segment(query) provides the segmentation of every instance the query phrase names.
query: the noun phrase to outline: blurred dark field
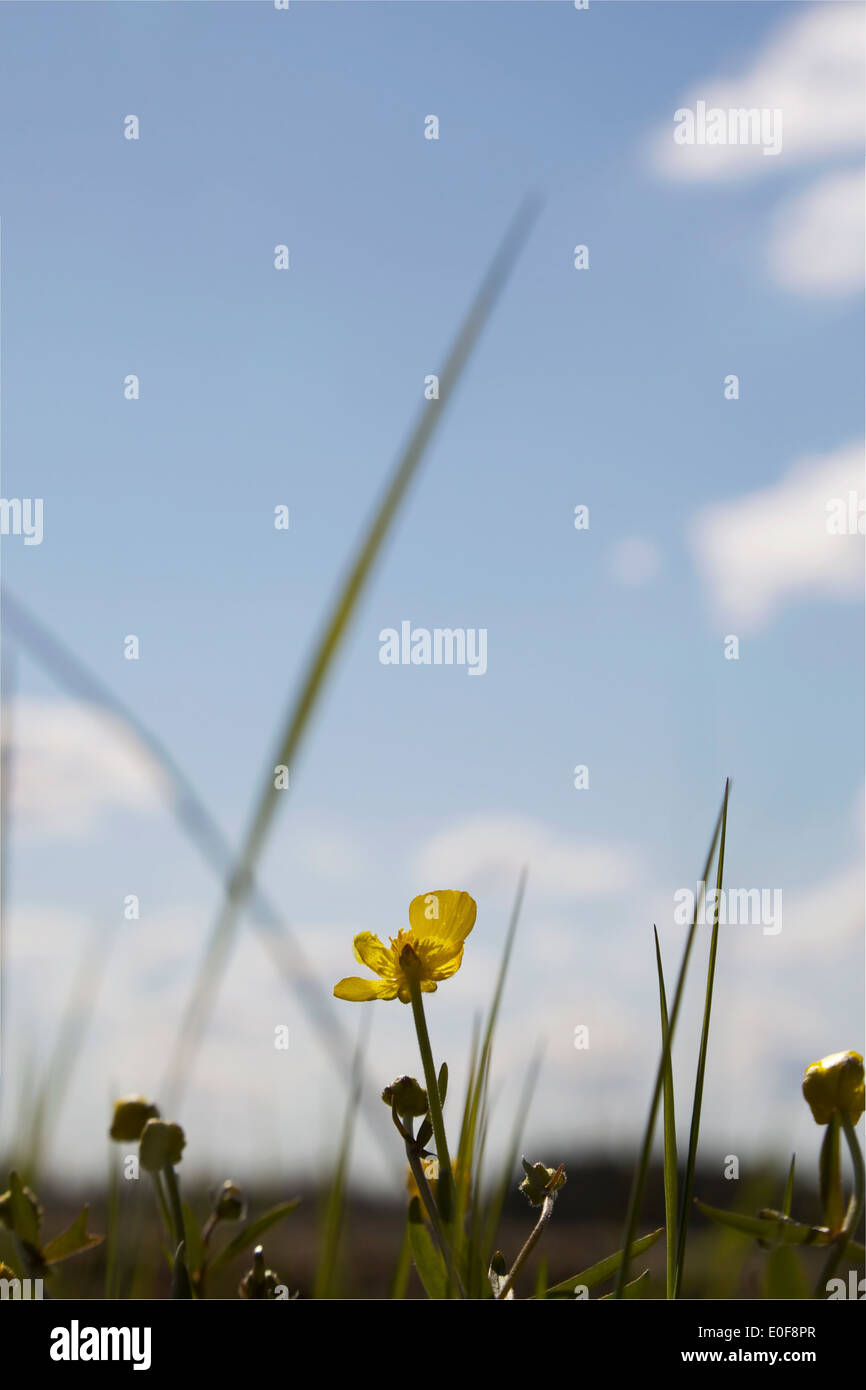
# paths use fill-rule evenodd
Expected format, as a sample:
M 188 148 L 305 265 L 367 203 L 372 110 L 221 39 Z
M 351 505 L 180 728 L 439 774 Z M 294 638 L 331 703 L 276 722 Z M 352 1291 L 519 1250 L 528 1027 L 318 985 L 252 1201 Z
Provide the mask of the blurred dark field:
M 545 1260 L 549 1284 L 569 1277 L 619 1248 L 632 1174 L 632 1166 L 601 1158 L 565 1161 L 568 1178 L 541 1244 L 522 1275 L 517 1297 L 532 1295 L 539 1260 Z M 355 1191 L 349 1195 L 341 1237 L 338 1296 L 353 1299 L 388 1298 L 405 1228 L 406 1205 Z M 322 1241 L 327 1190 L 304 1189 L 287 1179 L 245 1190 L 251 1220 L 276 1203 L 300 1196 L 301 1206 L 263 1237 L 266 1262 L 300 1298 L 311 1297 Z M 763 1298 L 767 1256 L 750 1238 L 709 1224 L 696 1212 L 689 1242 L 684 1294 L 685 1298 Z M 118 1257 L 122 1295 L 127 1298 L 168 1298 L 169 1271 L 161 1248 L 162 1236 L 150 1181 L 121 1182 Z M 727 1181 L 718 1173 L 698 1169 L 694 1192 L 709 1204 L 746 1213 L 780 1205 L 785 1165 L 778 1163 L 739 1181 Z M 104 1244 L 57 1267 L 46 1291 L 53 1298 L 104 1299 L 107 1248 Z M 42 1183 L 37 1192 L 45 1210 L 44 1230 L 50 1237 L 67 1226 L 85 1202 L 90 1204 L 90 1231 L 101 1235 L 107 1230 L 105 1194 L 83 1189 L 63 1189 Z M 515 1174 L 513 1191 L 508 1200 L 500 1228 L 499 1247 L 513 1260 L 533 1225 L 532 1211 L 517 1189 L 520 1174 Z M 252 1260 L 248 1251 L 210 1277 L 206 1293 L 209 1298 L 233 1298 Z M 657 1163 L 652 1167 L 639 1232 L 643 1234 L 664 1224 L 662 1171 Z M 652 1275 L 651 1298 L 664 1298 L 664 1240 L 635 1261 L 635 1272 L 648 1267 Z M 795 1189 L 794 1208 L 803 1220 L 820 1221 L 813 1174 L 803 1174 Z M 182 1192 L 201 1221 L 210 1208 L 210 1192 L 190 1186 Z M 808 1279 L 817 1275 L 823 1254 L 809 1249 L 798 1254 Z M 213 1248 L 218 1250 L 240 1227 L 226 1224 L 214 1239 Z M 413 1269 L 408 1290 L 410 1298 L 426 1297 Z M 5 1231 L 0 1234 L 0 1258 L 9 1253 Z M 594 1298 L 611 1290 L 610 1282 L 592 1293 Z

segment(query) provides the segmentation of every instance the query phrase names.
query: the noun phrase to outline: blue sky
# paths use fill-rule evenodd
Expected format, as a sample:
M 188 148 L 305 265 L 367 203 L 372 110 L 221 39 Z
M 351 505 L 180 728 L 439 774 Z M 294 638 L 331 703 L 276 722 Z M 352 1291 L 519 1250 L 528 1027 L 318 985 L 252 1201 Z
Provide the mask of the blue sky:
M 3 496 L 44 497 L 44 543 L 3 539 L 3 581 L 171 746 L 232 839 L 241 837 L 289 699 L 344 564 L 505 225 L 529 187 L 542 189 L 544 210 L 446 415 L 362 607 L 266 851 L 262 877 L 329 986 L 350 969 L 353 932 L 397 933 L 412 895 L 438 885 L 468 889 L 480 904 L 462 973 L 432 1001 L 431 1026 L 441 1051 L 460 1057 L 486 991 L 525 846 L 531 879 L 503 1035 L 500 1076 L 511 1094 L 531 1043 L 546 1036 L 548 1063 L 533 1113 L 533 1134 L 555 1145 L 613 1145 L 638 1133 L 656 1039 L 650 925 L 658 920 L 672 963 L 679 950 L 670 894 L 695 880 L 727 773 L 734 777 L 728 883 L 783 889 L 786 923 L 778 938 L 741 926 L 724 940 L 706 1134 L 722 1153 L 769 1144 L 778 1125 L 814 1144 L 797 1093 L 802 1067 L 862 1036 L 863 538 L 825 536 L 822 499 L 858 482 L 863 410 L 862 282 L 851 270 L 850 236 L 861 237 L 862 80 L 851 70 L 852 5 L 655 3 L 465 4 L 62 4 L 0 7 Z M 67 971 L 94 925 L 113 940 L 99 1010 L 62 1128 L 71 1165 L 102 1168 L 102 1126 L 111 1087 L 154 1093 L 219 895 L 158 799 L 146 769 L 23 657 L 18 672 L 20 750 L 7 943 L 7 1027 L 50 1043 Z M 297 1011 L 245 929 L 182 1118 L 214 1164 L 309 1163 L 326 1151 L 341 1095 Z M 691 150 L 676 164 L 673 111 L 718 91 L 785 112 L 783 152 Z M 379 631 L 407 619 L 418 625 L 488 629 L 488 671 L 380 665 Z M 408 1012 L 376 1004 L 370 1070 L 384 1082 L 415 1065 Z M 288 1057 L 273 1058 L 273 1024 L 287 1021 L 294 1040 Z M 9 1125 L 17 1071 L 10 1044 L 2 1124 Z M 570 1041 L 580 1022 L 597 1038 L 584 1059 Z M 743 1094 L 742 1062 L 758 1053 L 767 1060 Z M 120 904 L 141 895 L 142 920 L 125 924 Z M 140 636 L 140 661 L 123 660 L 125 634 Z M 289 532 L 273 530 L 274 506 L 291 508 Z M 576 763 L 590 766 L 590 790 L 574 790 Z M 574 245 L 590 247 L 590 269 L 573 269 Z M 141 399 L 124 400 L 126 374 L 140 376 Z M 727 373 L 740 376 L 740 400 L 723 398 Z M 122 138 L 127 114 L 139 115 L 140 140 Z M 590 530 L 573 529 L 578 503 L 590 506 Z M 740 660 L 723 659 L 729 633 L 740 635 Z M 272 265 L 279 243 L 290 246 L 290 271 Z M 428 113 L 440 119 L 439 141 L 423 138 Z

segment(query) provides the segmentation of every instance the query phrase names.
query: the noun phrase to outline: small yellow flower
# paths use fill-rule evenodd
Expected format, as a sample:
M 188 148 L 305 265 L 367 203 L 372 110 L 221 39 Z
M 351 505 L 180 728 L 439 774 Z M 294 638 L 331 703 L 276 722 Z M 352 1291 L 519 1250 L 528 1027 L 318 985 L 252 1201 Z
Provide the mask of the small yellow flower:
M 355 1002 L 397 998 L 408 1004 L 411 998 L 407 972 L 414 974 L 423 992 L 435 992 L 438 981 L 451 977 L 461 966 L 465 939 L 475 925 L 476 903 L 468 893 L 444 890 L 421 895 L 413 899 L 409 907 L 410 929 L 400 931 L 387 948 L 376 935 L 365 931 L 354 938 L 355 958 L 378 975 L 378 980 L 351 977 L 341 980 L 334 988 L 335 997 Z
M 820 1125 L 828 1124 L 834 1112 L 846 1113 L 855 1125 L 864 1111 L 864 1066 L 862 1056 L 853 1050 L 830 1055 L 806 1068 L 803 1084 L 803 1094 L 809 1104 L 816 1122 Z

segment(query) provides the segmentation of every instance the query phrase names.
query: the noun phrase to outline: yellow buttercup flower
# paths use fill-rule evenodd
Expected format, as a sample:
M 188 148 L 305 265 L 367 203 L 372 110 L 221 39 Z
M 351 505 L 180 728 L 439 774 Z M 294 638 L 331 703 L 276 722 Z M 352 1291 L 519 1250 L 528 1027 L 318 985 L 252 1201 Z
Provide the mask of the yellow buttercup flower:
M 353 976 L 342 980 L 333 988 L 335 997 L 355 1002 L 398 998 L 407 1005 L 411 999 L 409 975 L 417 979 L 422 992 L 435 992 L 438 981 L 450 978 L 461 966 L 465 940 L 475 924 L 476 903 L 468 893 L 449 890 L 442 890 L 420 895 L 412 900 L 409 907 L 410 929 L 400 930 L 387 947 L 371 932 L 362 932 L 354 938 L 354 957 L 381 978 L 373 980 Z

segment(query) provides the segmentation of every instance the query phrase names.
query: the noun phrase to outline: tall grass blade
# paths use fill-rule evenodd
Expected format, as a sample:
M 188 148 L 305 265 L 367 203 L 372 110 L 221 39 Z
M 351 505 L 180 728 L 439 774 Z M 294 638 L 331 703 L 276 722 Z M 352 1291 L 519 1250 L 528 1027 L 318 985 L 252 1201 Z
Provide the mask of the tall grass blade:
M 729 787 L 728 781 L 723 803 L 711 940 L 708 967 L 704 1011 L 693 1102 L 689 1144 L 681 1201 L 674 1297 L 678 1297 L 682 1286 L 683 1270 L 694 1183 L 707 1055 L 719 929 L 719 908 L 723 881 Z
M 369 1037 L 372 1015 L 368 1013 L 362 1016 L 361 1028 L 353 1065 L 352 1082 L 347 1102 L 337 1163 L 326 1202 L 322 1235 L 320 1243 L 320 1256 L 315 1278 L 313 1297 L 318 1300 L 339 1297 L 338 1282 L 340 1243 L 344 1223 L 347 1186 L 354 1129 L 360 1102 L 364 1058 Z
M 663 1046 L 661 1053 L 639 1158 L 632 1185 L 625 1224 L 623 1243 L 624 1257 L 618 1271 L 615 1297 L 621 1298 L 628 1280 L 629 1263 L 645 1188 L 659 1103 L 663 1088 L 666 1050 Z M 688 933 L 669 1017 L 668 1038 L 668 1053 L 672 1046 L 690 958 L 703 901 L 703 887 L 701 887 Z M 727 804 L 729 782 L 726 782 L 723 804 L 718 816 L 711 843 L 700 881 L 704 886 L 713 861 Z
M 666 1257 L 666 1299 L 674 1298 L 677 1238 L 677 1150 L 673 1082 L 666 997 L 658 932 L 654 925 L 654 931 L 660 1003 L 662 1044 L 664 1060 L 663 1107 L 665 1219 Z
M 537 200 L 527 200 L 517 213 L 493 261 L 440 373 L 440 402 L 426 402 L 321 631 L 275 751 L 247 833 L 233 872 L 182 1022 L 164 1089 L 175 1109 L 196 1054 L 236 931 L 240 914 L 250 894 L 253 875 L 277 807 L 285 793 L 276 789 L 270 770 L 276 765 L 292 767 L 305 733 L 378 556 L 443 413 L 449 403 L 472 350 L 504 286 L 538 212 Z

